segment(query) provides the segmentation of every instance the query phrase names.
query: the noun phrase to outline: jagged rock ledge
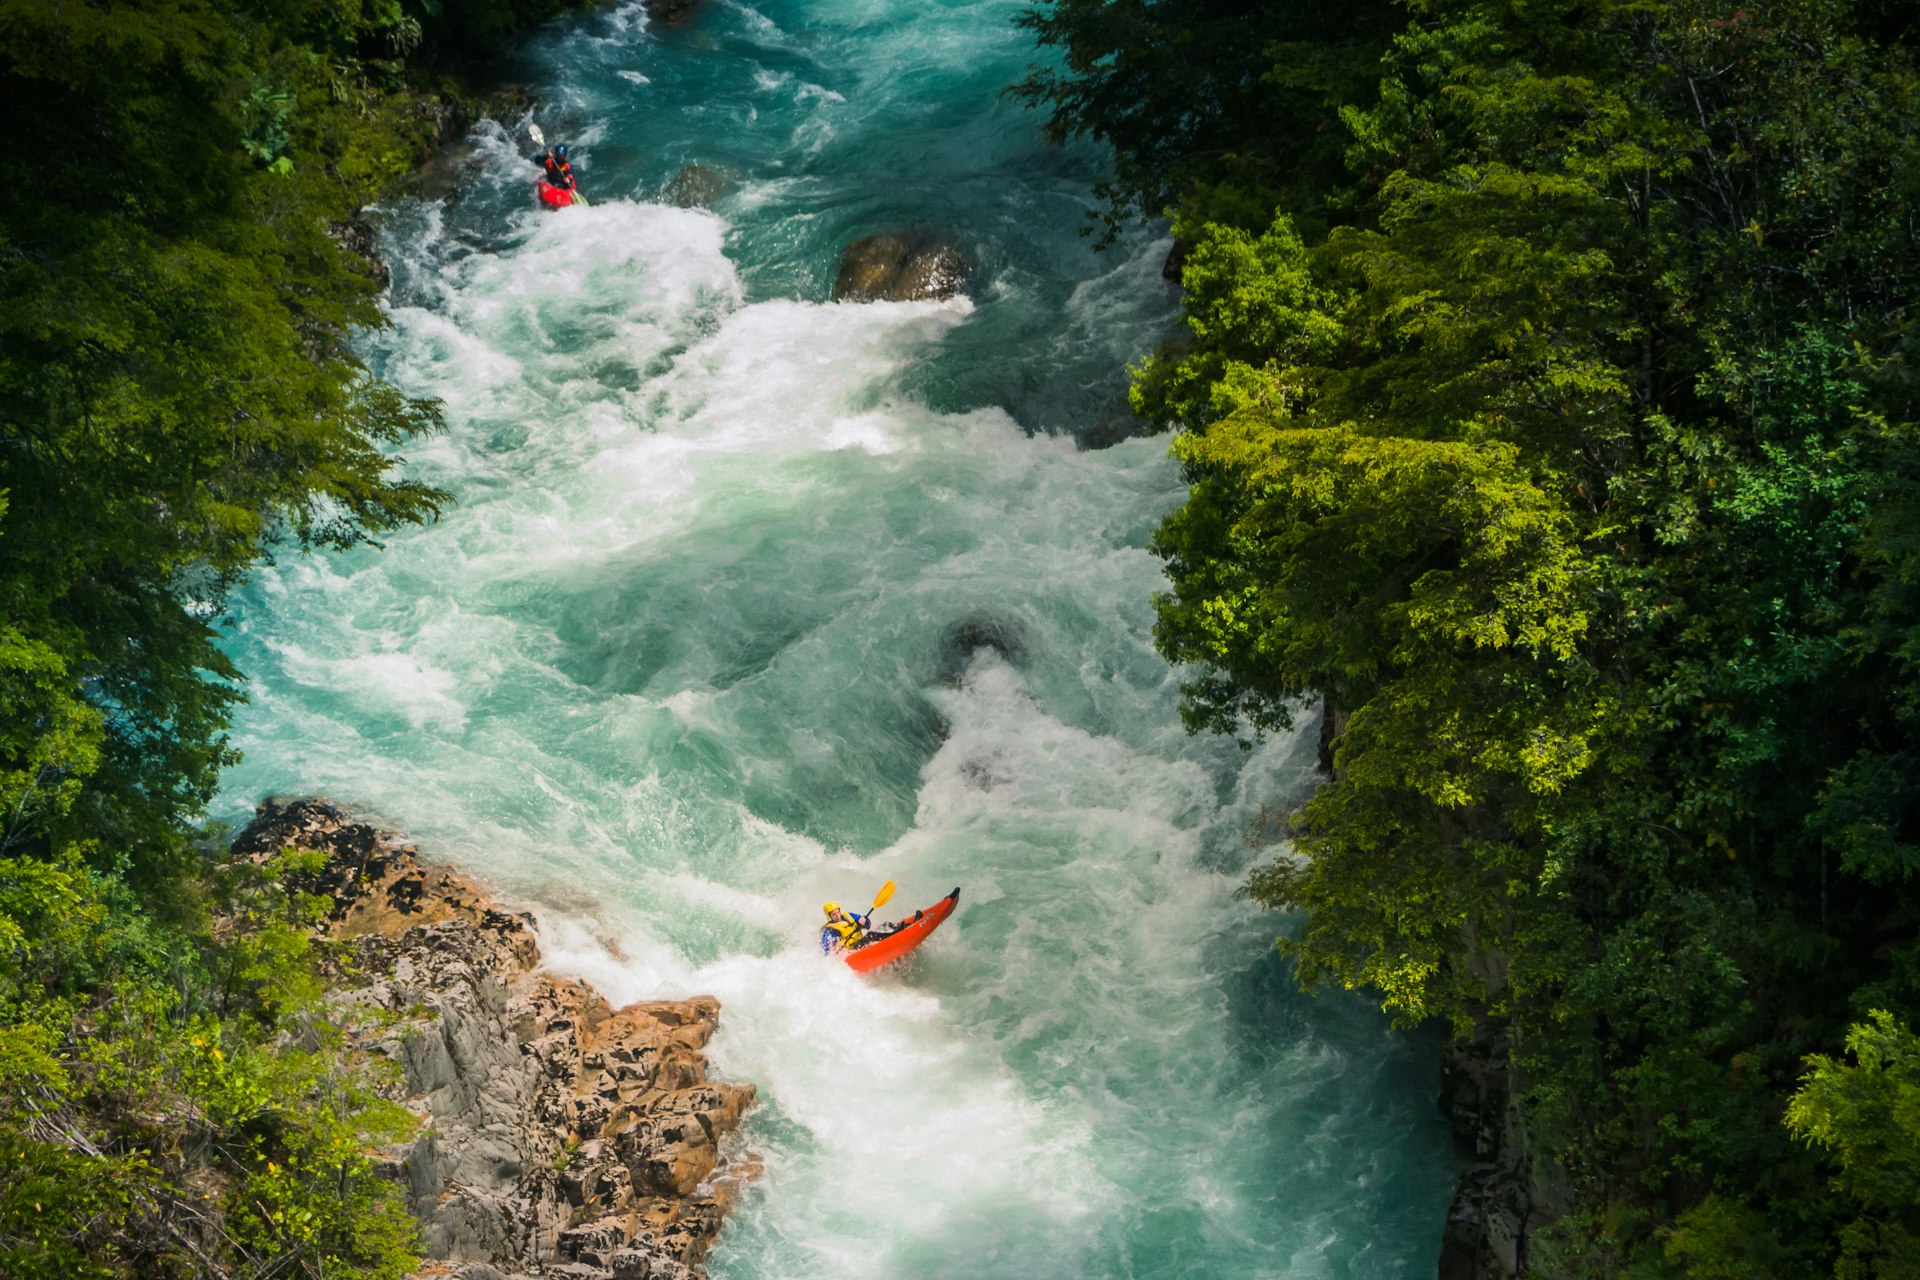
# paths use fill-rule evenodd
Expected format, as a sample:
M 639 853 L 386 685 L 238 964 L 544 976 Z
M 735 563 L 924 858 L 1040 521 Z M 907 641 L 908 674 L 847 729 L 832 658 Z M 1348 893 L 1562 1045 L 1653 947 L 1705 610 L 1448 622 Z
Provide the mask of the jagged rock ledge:
M 1483 1017 L 1470 1037 L 1451 1041 L 1443 1052 L 1440 1106 L 1452 1124 L 1459 1167 L 1454 1198 L 1449 1210 L 1438 1267 L 1438 1280 L 1520 1280 L 1529 1273 L 1529 1249 L 1538 1234 L 1575 1207 L 1572 1191 L 1565 1169 L 1531 1149 L 1520 1099 L 1521 1083 L 1504 1028 L 1495 1020 Z
M 708 1081 L 702 1049 L 715 1030 L 720 1006 L 712 997 L 635 1004 L 616 1010 L 587 986 L 541 969 L 530 915 L 502 910 L 478 884 L 446 868 L 420 864 L 417 848 L 355 819 L 322 799 L 265 802 L 233 846 L 236 854 L 263 860 L 291 846 L 328 855 L 309 888 L 334 900 L 322 930 L 349 944 L 331 997 L 356 1048 L 387 1058 L 400 1068 L 390 1091 L 423 1118 L 421 1132 L 387 1161 L 422 1221 L 429 1261 L 419 1276 L 471 1280 L 526 1276 L 592 1280 L 694 1280 L 738 1188 L 758 1171 L 751 1155 L 726 1159 L 721 1150 L 756 1097 L 752 1086 Z

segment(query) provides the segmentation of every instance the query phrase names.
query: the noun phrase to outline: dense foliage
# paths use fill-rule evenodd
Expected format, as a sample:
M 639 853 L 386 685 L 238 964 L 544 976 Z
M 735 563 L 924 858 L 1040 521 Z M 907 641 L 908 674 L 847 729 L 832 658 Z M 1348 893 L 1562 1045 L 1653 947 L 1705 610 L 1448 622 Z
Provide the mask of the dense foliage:
M 1333 772 L 1294 820 L 1295 844 L 1251 877 L 1257 899 L 1307 912 L 1284 942 L 1305 982 L 1370 988 L 1402 1018 L 1502 1027 L 1521 1073 L 1533 1142 L 1568 1171 L 1574 1193 L 1555 1229 L 1530 1243 L 1535 1274 L 1595 1276 L 1920 1276 L 1920 812 L 1920 422 L 1915 411 L 1920 255 L 1920 89 L 1914 9 L 1888 0 L 1349 0 L 1056 0 L 1026 22 L 1065 62 L 1022 87 L 1057 132 L 1107 138 L 1118 150 L 1114 210 L 1170 208 L 1185 257 L 1187 337 L 1136 370 L 1135 409 L 1176 436 L 1192 493 L 1157 535 L 1172 587 L 1158 604 L 1162 651 L 1195 670 L 1186 705 L 1192 726 L 1246 734 L 1286 724 L 1311 699 L 1323 708 Z
M 402 1274 L 411 1263 L 411 1229 L 365 1152 L 404 1129 L 405 1117 L 378 1106 L 316 1009 L 303 900 L 266 871 L 219 869 L 197 849 L 195 825 L 230 753 L 224 731 L 241 688 L 215 640 L 225 590 L 270 548 L 343 547 L 433 515 L 444 496 L 403 478 L 393 446 L 438 424 L 438 409 L 368 377 L 346 344 L 353 327 L 377 323 L 375 272 L 329 234 L 438 136 L 458 75 L 510 34 L 573 0 L 80 0 L 0 0 L 0 95 L 8 103 L 0 203 L 0 720 L 0 1270 L 11 1276 Z

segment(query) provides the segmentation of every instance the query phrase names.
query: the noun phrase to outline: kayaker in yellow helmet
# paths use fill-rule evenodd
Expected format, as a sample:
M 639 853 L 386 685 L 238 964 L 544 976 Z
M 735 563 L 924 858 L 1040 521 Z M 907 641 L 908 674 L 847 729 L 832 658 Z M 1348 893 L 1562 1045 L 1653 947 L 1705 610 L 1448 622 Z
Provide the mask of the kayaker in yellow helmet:
M 822 928 L 820 937 L 823 953 L 829 954 L 854 947 L 861 939 L 868 927 L 870 915 L 864 916 L 847 911 L 836 901 L 828 901 L 822 905 L 828 923 Z

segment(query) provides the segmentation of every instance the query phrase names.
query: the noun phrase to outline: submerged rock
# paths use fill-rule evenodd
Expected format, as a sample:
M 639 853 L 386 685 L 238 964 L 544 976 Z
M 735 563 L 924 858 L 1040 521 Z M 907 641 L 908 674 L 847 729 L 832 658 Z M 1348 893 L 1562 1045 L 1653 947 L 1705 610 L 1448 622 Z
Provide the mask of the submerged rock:
M 652 22 L 660 26 L 675 27 L 684 25 L 705 5 L 705 0 L 644 0 L 644 7 Z
M 979 616 L 951 625 L 943 636 L 939 657 L 939 674 L 943 683 L 957 685 L 962 681 L 976 651 L 991 650 L 1012 666 L 1023 667 L 1029 662 L 1028 644 L 1017 624 L 991 616 Z
M 832 294 L 833 300 L 854 302 L 935 300 L 950 297 L 962 290 L 971 271 L 968 262 L 956 247 L 927 232 L 871 235 L 850 243 L 844 251 Z
M 351 945 L 330 998 L 356 1048 L 388 1058 L 402 1069 L 391 1091 L 425 1121 L 418 1136 L 387 1159 L 422 1222 L 431 1274 L 489 1280 L 528 1275 L 597 1280 L 696 1280 L 738 1183 L 758 1172 L 751 1156 L 731 1166 L 722 1148 L 756 1098 L 753 1086 L 708 1081 L 703 1048 L 716 1028 L 720 1005 L 711 996 L 613 1007 L 584 983 L 542 970 L 529 914 L 502 910 L 479 885 L 444 867 L 420 865 L 416 849 L 320 800 L 269 801 L 233 845 L 236 853 L 261 860 L 291 846 L 329 854 L 307 889 L 333 899 L 323 931 Z
M 671 203 L 684 208 L 707 206 L 737 190 L 738 182 L 733 173 L 723 168 L 699 163 L 691 163 L 682 167 L 667 184 L 666 193 Z
M 475 186 L 484 170 L 487 157 L 469 136 L 440 150 L 416 169 L 410 180 L 411 190 L 422 200 L 433 201 L 450 199 Z

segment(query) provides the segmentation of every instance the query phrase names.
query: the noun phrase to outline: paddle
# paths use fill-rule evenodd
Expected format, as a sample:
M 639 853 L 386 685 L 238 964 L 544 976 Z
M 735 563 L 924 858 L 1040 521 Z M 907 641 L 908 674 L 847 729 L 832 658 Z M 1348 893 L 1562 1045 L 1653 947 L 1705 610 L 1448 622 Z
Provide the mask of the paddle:
M 881 888 L 868 912 L 860 918 L 863 931 L 869 927 L 872 912 L 878 909 L 892 898 L 895 888 L 893 880 L 888 880 Z
M 543 132 L 537 124 L 529 123 L 528 128 L 528 135 L 535 146 L 544 149 L 547 145 Z M 589 203 L 582 193 L 576 188 L 573 192 L 573 204 L 584 207 Z

